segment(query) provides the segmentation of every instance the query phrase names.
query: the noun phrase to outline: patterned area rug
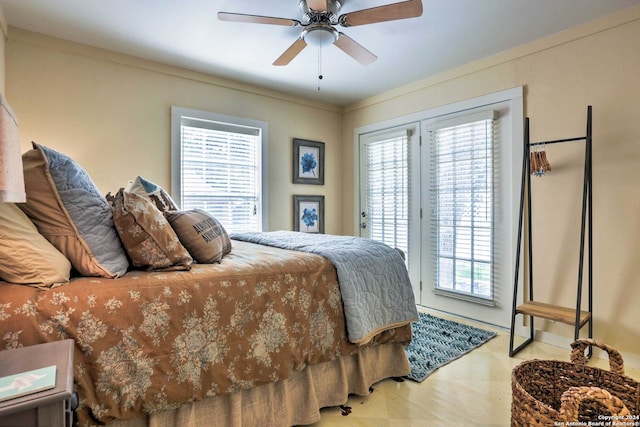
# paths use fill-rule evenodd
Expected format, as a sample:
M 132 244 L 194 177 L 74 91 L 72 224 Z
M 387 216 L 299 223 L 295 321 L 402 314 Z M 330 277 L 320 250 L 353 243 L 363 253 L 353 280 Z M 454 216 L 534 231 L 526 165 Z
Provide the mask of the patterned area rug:
M 435 370 L 440 367 L 458 358 L 483 344 L 494 337 L 496 333 L 469 326 L 423 313 L 419 313 L 419 321 L 412 324 L 413 338 L 411 344 L 406 348 L 412 372 L 406 377 L 414 381 L 421 382 Z

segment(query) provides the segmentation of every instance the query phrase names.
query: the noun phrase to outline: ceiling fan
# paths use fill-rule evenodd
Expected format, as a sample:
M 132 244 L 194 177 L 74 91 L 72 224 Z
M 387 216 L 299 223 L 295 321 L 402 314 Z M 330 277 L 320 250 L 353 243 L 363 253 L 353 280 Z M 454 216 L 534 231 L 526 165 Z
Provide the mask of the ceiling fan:
M 347 35 L 337 30 L 336 26 L 348 27 L 390 21 L 421 16 L 423 11 L 421 0 L 410 0 L 351 12 L 340 15 L 341 1 L 335 0 L 300 0 L 299 6 L 303 16 L 301 20 L 225 12 L 218 12 L 218 18 L 223 21 L 227 21 L 266 24 L 283 26 L 302 27 L 302 31 L 299 37 L 272 65 L 283 66 L 288 64 L 308 45 L 323 47 L 333 44 L 363 65 L 368 65 L 378 58 L 372 53 Z

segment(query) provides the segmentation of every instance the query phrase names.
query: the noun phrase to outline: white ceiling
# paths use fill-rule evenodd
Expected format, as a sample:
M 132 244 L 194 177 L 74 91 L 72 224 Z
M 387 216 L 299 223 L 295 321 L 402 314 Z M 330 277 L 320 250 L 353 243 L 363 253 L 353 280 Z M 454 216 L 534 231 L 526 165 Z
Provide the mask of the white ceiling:
M 640 4 L 640 0 L 423 0 L 424 13 L 421 17 L 340 29 L 378 56 L 378 60 L 367 67 L 361 65 L 334 46 L 322 49 L 321 61 L 322 81 L 318 80 L 318 49 L 309 46 L 286 67 L 272 66 L 273 61 L 299 36 L 300 28 L 218 21 L 216 14 L 221 11 L 301 19 L 298 0 L 0 0 L 1 6 L 9 25 L 85 44 L 216 75 L 338 105 L 348 104 L 566 29 L 631 6 Z M 344 0 L 341 13 L 392 3 L 398 0 Z

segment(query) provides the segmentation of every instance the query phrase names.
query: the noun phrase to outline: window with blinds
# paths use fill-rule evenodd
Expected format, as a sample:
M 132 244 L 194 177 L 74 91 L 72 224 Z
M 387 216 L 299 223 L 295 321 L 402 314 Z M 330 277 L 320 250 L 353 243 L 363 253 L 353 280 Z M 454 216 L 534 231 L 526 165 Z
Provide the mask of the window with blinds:
M 431 234 L 431 239 L 436 290 L 452 292 L 487 299 L 493 299 L 493 242 L 494 228 L 493 224 L 494 210 L 494 129 L 493 110 L 441 123 L 430 130 L 431 143 L 430 154 Z
M 181 116 L 179 128 L 180 152 L 179 192 L 182 210 L 201 209 L 207 211 L 220 221 L 228 232 L 262 231 L 262 128 Z
M 408 137 L 407 132 L 398 132 L 393 136 L 386 136 L 380 139 L 374 138 L 364 144 L 365 168 L 365 182 L 364 193 L 366 197 L 363 223 L 368 231 L 368 237 L 404 251 L 408 257 L 409 213 L 409 160 Z

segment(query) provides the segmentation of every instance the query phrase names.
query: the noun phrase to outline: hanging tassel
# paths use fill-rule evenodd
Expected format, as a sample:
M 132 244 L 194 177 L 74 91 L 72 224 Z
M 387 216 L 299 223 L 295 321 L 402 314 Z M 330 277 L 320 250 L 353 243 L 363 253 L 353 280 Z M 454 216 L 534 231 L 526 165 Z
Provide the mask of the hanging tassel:
M 322 71 L 322 49 L 320 46 L 318 49 L 318 83 L 317 90 L 320 91 L 320 82 L 323 78 Z

